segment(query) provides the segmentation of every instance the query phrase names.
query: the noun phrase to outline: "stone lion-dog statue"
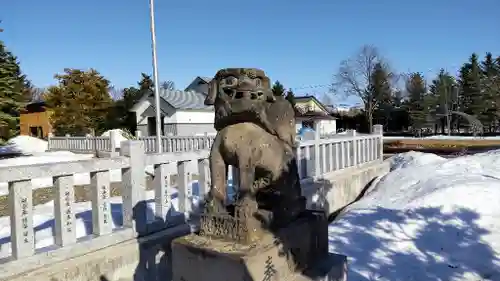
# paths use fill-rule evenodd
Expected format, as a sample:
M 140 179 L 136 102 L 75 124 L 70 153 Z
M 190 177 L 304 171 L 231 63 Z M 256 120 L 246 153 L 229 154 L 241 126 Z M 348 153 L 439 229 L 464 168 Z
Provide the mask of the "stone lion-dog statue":
M 205 105 L 215 105 L 215 115 L 214 126 L 218 132 L 211 149 L 210 156 L 211 185 L 209 197 L 213 208 L 219 211 L 226 211 L 227 185 L 228 164 L 239 169 L 239 180 L 236 201 L 259 205 L 259 209 L 272 211 L 274 218 L 281 217 L 280 221 L 284 224 L 305 209 L 305 200 L 301 195 L 301 190 L 295 152 L 295 113 L 292 105 L 283 96 L 274 96 L 270 88 L 269 79 L 262 70 L 251 68 L 229 68 L 218 71 L 209 85 L 209 91 L 205 101 Z

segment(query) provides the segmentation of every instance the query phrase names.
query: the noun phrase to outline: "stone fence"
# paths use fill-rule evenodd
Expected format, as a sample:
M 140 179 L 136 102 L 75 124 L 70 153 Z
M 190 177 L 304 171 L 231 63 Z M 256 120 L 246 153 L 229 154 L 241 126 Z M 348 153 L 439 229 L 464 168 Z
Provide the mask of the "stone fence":
M 92 136 L 82 137 L 66 135 L 67 136 L 55 136 L 49 135 L 48 140 L 48 150 L 53 151 L 70 151 L 78 153 L 103 153 L 106 155 L 118 155 L 120 139 L 124 138 L 119 136 L 117 131 L 110 131 L 109 137 L 102 136 L 98 137 Z M 209 149 L 214 141 L 215 136 L 211 135 L 205 135 L 203 136 L 162 136 L 162 147 L 163 153 L 174 152 L 182 152 L 198 150 Z M 144 144 L 145 153 L 156 153 L 156 136 L 141 137 L 140 131 L 136 131 L 135 140 L 141 140 Z M 337 134 L 321 135 L 320 139 L 333 139 L 345 136 L 351 136 L 356 133 L 354 129 L 342 134 Z M 316 138 L 313 135 L 312 139 Z
M 70 151 L 80 153 L 96 153 L 100 152 L 111 153 L 118 151 L 118 145 L 123 137 L 119 136 L 117 131 L 110 131 L 109 137 L 97 137 L 93 136 L 83 137 L 72 136 L 68 135 L 64 136 L 48 136 L 48 149 L 51 151 Z M 162 136 L 162 149 L 164 153 L 173 152 L 183 152 L 210 148 L 215 136 L 204 135 L 206 136 Z M 146 153 L 151 153 L 156 152 L 156 136 L 141 137 L 139 130 L 136 133 L 135 139 L 143 142 Z
M 209 189 L 210 177 L 208 164 L 209 148 L 184 152 L 172 152 L 159 154 L 146 152 L 144 141 L 132 140 L 121 142 L 120 156 L 56 163 L 30 165 L 0 168 L 0 180 L 8 182 L 8 199 L 10 211 L 11 244 L 12 252 L 10 258 L 0 263 L 0 280 L 8 279 L 14 276 L 95 251 L 152 233 L 185 225 L 196 211 L 197 206 L 192 203 L 195 196 L 203 197 Z M 327 173 L 382 160 L 382 150 L 383 142 L 381 134 L 361 135 L 353 133 L 323 140 L 318 137 L 314 140 L 301 142 L 297 150 L 297 156 L 301 180 L 306 181 L 320 178 Z M 33 193 L 31 179 L 52 177 L 54 185 L 54 218 L 53 233 L 55 245 L 44 249 L 35 249 L 35 228 L 40 226 L 34 224 Z M 91 180 L 89 192 L 91 208 L 90 235 L 77 239 L 75 222 L 79 215 L 75 208 L 74 174 L 89 173 Z M 110 172 L 121 171 L 121 195 L 122 203 L 117 210 L 112 202 L 116 197 L 110 197 Z M 145 168 L 151 164 L 154 168 L 154 177 L 152 187 L 154 194 L 153 198 L 146 198 L 146 185 Z M 171 177 L 175 177 L 177 194 L 173 197 Z M 154 210 L 148 211 L 147 200 L 155 201 Z M 117 216 L 117 212 L 122 221 L 114 228 L 112 221 Z M 198 194 L 194 194 L 192 184 L 195 179 L 198 183 Z M 178 200 L 177 209 L 172 206 L 172 199 Z

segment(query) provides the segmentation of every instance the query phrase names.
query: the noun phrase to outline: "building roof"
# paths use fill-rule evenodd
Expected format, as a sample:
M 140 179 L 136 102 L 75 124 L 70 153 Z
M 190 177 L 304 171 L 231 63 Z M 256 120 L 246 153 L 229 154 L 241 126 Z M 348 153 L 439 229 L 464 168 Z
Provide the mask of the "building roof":
M 177 90 L 173 91 L 164 89 L 160 89 L 160 97 L 169 104 L 176 109 L 184 109 L 207 110 L 212 110 L 213 108 L 212 106 L 208 106 L 204 105 L 205 95 L 194 91 L 183 91 Z
M 295 107 L 294 108 L 296 117 L 308 119 L 327 120 L 334 120 L 338 118 L 336 118 L 324 112 L 318 111 L 309 111 L 297 106 Z
M 210 83 L 213 78 L 209 77 L 198 76 L 200 79 L 207 83 Z
M 325 112 L 329 112 L 329 111 L 323 103 L 318 100 L 315 96 L 310 95 L 306 95 L 304 96 L 298 96 L 294 97 L 295 102 L 298 103 L 305 102 L 310 100 L 314 100 Z

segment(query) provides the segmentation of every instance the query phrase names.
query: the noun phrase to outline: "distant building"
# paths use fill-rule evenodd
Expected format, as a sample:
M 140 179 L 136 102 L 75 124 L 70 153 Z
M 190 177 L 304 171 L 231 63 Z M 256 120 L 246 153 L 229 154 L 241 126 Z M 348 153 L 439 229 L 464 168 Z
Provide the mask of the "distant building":
M 321 135 L 323 135 L 336 133 L 336 118 L 330 115 L 331 113 L 329 109 L 319 101 L 316 97 L 312 96 L 296 96 L 295 99 L 296 123 L 296 128 L 298 132 L 302 127 L 314 128 L 315 123 L 317 123 Z
M 195 91 L 175 91 L 160 89 L 160 110 L 162 118 L 162 130 L 161 135 L 177 135 L 184 136 L 210 134 L 216 134 L 213 124 L 214 120 L 214 110 L 212 106 L 204 106 L 205 95 Z M 152 136 L 156 135 L 156 110 L 153 95 L 145 95 L 135 104 L 131 110 L 136 115 L 137 129 L 145 136 Z
M 216 134 L 213 123 L 214 119 L 214 110 L 213 106 L 204 106 L 204 100 L 208 92 L 208 85 L 213 78 L 198 76 L 186 87 L 184 91 L 170 91 L 164 89 L 160 90 L 161 103 L 162 129 L 161 135 L 177 135 L 182 136 L 210 134 Z M 321 134 L 330 134 L 336 132 L 336 118 L 330 115 L 331 110 L 324 105 L 313 96 L 295 97 L 296 125 L 297 131 L 303 127 L 307 127 L 314 128 L 316 123 L 317 124 Z M 137 128 L 143 135 L 148 136 L 156 135 L 156 121 L 155 114 L 154 97 L 146 95 L 130 110 L 136 113 Z
M 213 78 L 207 77 L 198 76 L 186 87 L 185 91 L 193 91 L 207 95 L 208 93 L 208 85 L 212 79 Z
M 52 131 L 52 127 L 50 122 L 50 118 L 52 111 L 46 107 L 45 102 L 41 101 L 37 101 L 28 104 L 20 113 L 20 135 L 26 135 L 41 138 L 47 138 Z

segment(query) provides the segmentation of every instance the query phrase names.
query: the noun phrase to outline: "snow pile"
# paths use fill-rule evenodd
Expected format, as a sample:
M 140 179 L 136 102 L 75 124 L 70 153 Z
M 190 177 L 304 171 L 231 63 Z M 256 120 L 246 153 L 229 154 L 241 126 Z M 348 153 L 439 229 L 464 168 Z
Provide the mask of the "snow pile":
M 373 280 L 388 281 L 427 280 L 435 281 L 442 280 L 500 280 L 500 200 L 500 151 L 460 157 L 452 159 L 441 159 L 435 155 L 411 152 L 395 156 L 391 161 L 396 164 L 393 170 L 381 179 L 372 191 L 361 200 L 349 206 L 329 228 L 330 251 L 343 254 L 349 257 L 349 280 Z
M 95 156 L 91 154 L 77 154 L 67 151 L 56 151 L 54 152 L 48 152 L 40 153 L 35 156 L 29 156 L 13 158 L 3 159 L 0 160 L 0 168 L 7 167 L 12 167 L 24 165 L 31 165 L 64 162 L 70 162 L 74 161 L 91 159 Z M 53 186 L 53 180 L 51 176 L 46 178 L 31 179 L 33 189 L 43 188 Z M 83 185 L 90 184 L 90 177 L 89 173 L 82 173 L 78 174 L 74 174 L 74 179 L 75 185 Z M 110 177 L 112 182 L 121 181 L 121 170 L 112 170 L 110 173 Z M 5 182 L 0 182 L 0 196 L 8 194 L 8 184 Z
M 397 154 L 386 160 L 390 162 L 391 167 L 391 171 L 397 169 L 401 168 L 410 167 L 421 166 L 439 162 L 441 161 L 445 161 L 446 159 L 435 154 L 418 152 L 414 151 L 409 151 L 411 152 Z
M 113 129 L 105 132 L 100 136 L 105 137 L 110 137 L 111 132 L 113 132 L 115 133 L 115 137 L 114 141 L 115 143 L 115 147 L 120 148 L 121 144 L 121 142 L 129 140 L 125 137 L 126 133 L 123 130 L 119 129 Z
M 38 153 L 47 151 L 48 147 L 48 142 L 41 139 L 29 136 L 22 135 L 13 138 L 7 141 L 5 145 L 0 147 L 0 154 L 27 154 Z

